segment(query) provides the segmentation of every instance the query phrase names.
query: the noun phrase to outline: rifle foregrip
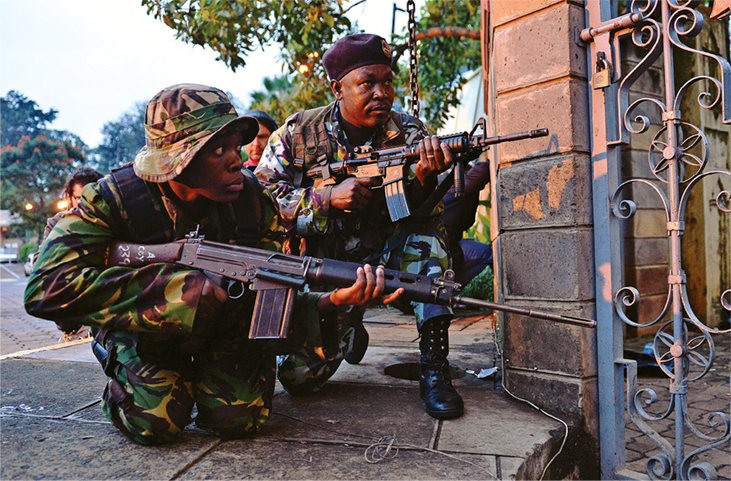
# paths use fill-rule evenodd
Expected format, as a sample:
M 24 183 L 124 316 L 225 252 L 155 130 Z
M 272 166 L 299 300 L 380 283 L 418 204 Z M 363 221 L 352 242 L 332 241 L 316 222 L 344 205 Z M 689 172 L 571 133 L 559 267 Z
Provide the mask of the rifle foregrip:
M 426 276 L 402 272 L 390 269 L 384 269 L 385 279 L 385 294 L 389 294 L 401 288 L 405 291 L 403 297 L 410 301 L 429 303 L 437 303 L 433 287 L 433 279 Z M 360 264 L 326 259 L 322 259 L 316 275 L 310 282 L 338 287 L 350 287 L 357 279 L 357 268 L 363 266 Z
M 454 179 L 454 195 L 456 198 L 460 198 L 464 196 L 465 188 L 465 183 L 464 168 L 462 162 L 456 161 L 454 165 L 453 171 Z

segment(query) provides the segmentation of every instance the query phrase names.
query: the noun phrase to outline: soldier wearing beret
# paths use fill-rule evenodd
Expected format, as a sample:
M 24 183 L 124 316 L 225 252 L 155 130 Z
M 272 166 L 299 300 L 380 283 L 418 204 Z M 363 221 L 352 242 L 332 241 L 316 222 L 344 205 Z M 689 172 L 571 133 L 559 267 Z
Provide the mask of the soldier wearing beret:
M 335 99 L 330 105 L 293 114 L 272 136 L 255 173 L 277 201 L 286 229 L 297 236 L 294 243 L 308 254 L 356 262 L 375 257 L 383 264 L 402 271 L 438 277 L 451 266 L 444 227 L 439 217 L 441 205 L 421 223 L 391 222 L 382 190 L 369 188 L 377 185 L 378 179 L 349 178 L 336 185 L 315 188 L 305 173 L 313 166 L 351 159 L 356 147 L 369 146 L 374 149 L 419 143 L 420 160 L 411 166 L 408 181 L 408 199 L 415 211 L 437 186 L 437 176 L 455 161 L 452 152 L 434 136 L 430 137 L 420 119 L 392 110 L 395 95 L 391 65 L 391 51 L 387 42 L 377 35 L 357 34 L 341 38 L 324 54 L 323 61 Z M 463 413 L 463 401 L 451 383 L 448 360 L 448 330 L 453 314 L 448 307 L 417 303 L 413 306 L 420 338 L 421 364 L 420 393 L 428 413 L 437 418 L 457 417 Z M 355 308 L 348 313 L 339 310 L 343 351 L 338 360 L 325 362 L 313 358 L 307 352 L 280 358 L 279 379 L 290 393 L 316 391 L 334 373 L 342 359 L 357 364 L 366 352 L 368 337 L 362 323 L 363 309 Z
M 152 262 L 140 268 L 107 264 L 111 241 L 151 244 L 171 242 L 198 228 L 207 240 L 279 250 L 281 229 L 272 199 L 262 191 L 254 175 L 244 168 L 240 149 L 259 132 L 256 119 L 239 115 L 221 90 L 197 84 L 178 84 L 160 91 L 147 105 L 145 119 L 146 144 L 132 162 L 84 188 L 78 206 L 61 218 L 44 243 L 25 292 L 25 308 L 30 314 L 62 323 L 90 325 L 94 334 L 93 348 L 109 379 L 102 397 L 102 411 L 119 430 L 136 442 L 149 445 L 169 442 L 190 422 L 193 409 L 197 405 L 196 424 L 226 438 L 242 437 L 259 429 L 270 415 L 276 374 L 276 354 L 291 348 L 281 342 L 247 338 L 254 305 L 254 293 L 247 289 L 236 299 L 230 297 L 214 275 L 175 264 Z M 384 283 L 382 270 L 363 266 L 354 285 L 329 294 L 302 294 L 296 307 L 294 327 L 312 351 L 323 352 L 324 331 L 320 320 L 339 305 L 380 302 Z

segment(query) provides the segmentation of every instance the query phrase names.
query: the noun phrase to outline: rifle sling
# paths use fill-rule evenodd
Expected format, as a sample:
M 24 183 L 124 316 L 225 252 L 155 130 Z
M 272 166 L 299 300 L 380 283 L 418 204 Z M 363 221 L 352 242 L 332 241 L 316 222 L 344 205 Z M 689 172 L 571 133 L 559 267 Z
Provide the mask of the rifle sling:
M 127 240 L 144 244 L 170 242 L 173 238 L 173 223 L 164 208 L 160 203 L 153 200 L 144 181 L 135 174 L 132 162 L 112 171 L 110 175 L 118 190 L 121 202 L 121 206 L 117 204 L 117 200 L 106 180 L 100 180 L 101 193 L 110 207 L 112 214 L 113 225 L 120 238 Z M 122 217 L 121 208 L 125 210 L 127 216 Z
M 398 235 L 394 235 L 389 238 L 384 249 L 379 253 L 371 256 L 363 260 L 363 263 L 370 263 L 397 249 L 402 248 L 407 238 L 414 230 L 413 226 L 424 221 L 430 214 L 454 183 L 454 174 L 446 177 L 413 214 L 402 223 L 403 228 L 399 231 Z

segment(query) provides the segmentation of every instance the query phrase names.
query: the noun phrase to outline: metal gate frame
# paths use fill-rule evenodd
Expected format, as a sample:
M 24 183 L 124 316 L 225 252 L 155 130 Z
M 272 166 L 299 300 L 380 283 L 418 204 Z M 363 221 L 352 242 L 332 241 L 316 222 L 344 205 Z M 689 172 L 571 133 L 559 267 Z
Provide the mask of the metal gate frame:
M 687 396 L 691 382 L 703 377 L 712 366 L 715 352 L 714 336 L 731 332 L 708 328 L 694 313 L 688 300 L 685 274 L 681 268 L 680 240 L 685 228 L 684 215 L 690 190 L 709 175 L 731 176 L 731 172 L 723 170 L 705 170 L 709 154 L 707 138 L 701 129 L 681 119 L 680 101 L 690 88 L 704 84 L 698 99 L 700 108 L 722 108 L 723 124 L 731 123 L 731 67 L 727 59 L 687 47 L 681 39 L 696 37 L 703 27 L 703 16 L 695 10 L 700 0 L 628 0 L 628 14 L 617 16 L 617 1 L 585 0 L 586 28 L 576 35 L 587 45 L 590 83 L 598 71 L 609 68 L 610 86 L 590 88 L 589 98 L 591 115 L 594 231 L 596 279 L 597 339 L 601 472 L 604 479 L 717 479 L 716 469 L 707 462 L 698 462 L 698 455 L 731 440 L 731 411 L 712 413 L 707 421 L 716 425 L 721 434 L 712 437 L 701 432 L 688 415 Z M 629 318 L 626 309 L 639 301 L 639 290 L 623 283 L 623 221 L 633 216 L 637 207 L 633 201 L 625 198 L 626 187 L 640 182 L 653 189 L 664 203 L 672 269 L 668 277 L 668 298 L 662 313 L 650 323 L 640 323 Z M 655 360 L 669 378 L 670 401 L 663 415 L 650 415 L 642 406 L 657 401 L 656 393 L 648 388 L 638 389 L 636 361 L 623 359 L 623 323 L 641 328 L 663 322 L 653 342 Z M 655 136 L 647 155 L 655 180 L 633 179 L 620 183 L 620 149 L 632 135 L 646 132 L 650 123 L 646 116 L 631 117 L 634 107 L 646 102 L 659 106 L 664 126 Z M 625 469 L 625 409 L 633 423 L 660 447 L 661 453 L 646 460 L 646 474 Z M 708 57 L 719 63 L 721 79 L 703 75 L 694 77 L 677 90 L 674 81 L 673 50 L 677 48 Z M 661 56 L 663 60 L 665 95 L 664 102 L 648 97 L 629 103 L 629 87 Z M 620 58 L 619 39 L 630 34 L 635 45 L 646 49 L 647 53 L 637 66 L 624 76 L 619 72 Z M 675 444 L 660 435 L 649 423 L 674 415 Z M 715 199 L 716 205 L 723 213 L 731 213 L 731 192 L 722 190 Z M 689 453 L 685 453 L 685 435 L 689 432 L 708 444 Z M 731 291 L 730 287 L 720 294 L 720 305 L 731 312 Z M 700 374 L 689 379 L 691 365 L 699 366 Z M 688 324 L 701 332 L 690 339 Z M 711 16 L 728 13 L 720 7 Z

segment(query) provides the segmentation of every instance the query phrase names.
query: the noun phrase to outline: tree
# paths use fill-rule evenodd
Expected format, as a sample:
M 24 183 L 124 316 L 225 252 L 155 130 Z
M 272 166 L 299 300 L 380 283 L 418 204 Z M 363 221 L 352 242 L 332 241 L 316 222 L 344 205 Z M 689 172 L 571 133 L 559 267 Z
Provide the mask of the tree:
M 459 104 L 458 93 L 465 80 L 464 74 L 481 67 L 481 43 L 460 34 L 479 34 L 481 20 L 479 0 L 460 1 L 448 0 L 430 0 L 422 8 L 420 18 L 417 23 L 417 31 L 422 33 L 416 37 L 424 37 L 418 41 L 418 69 L 420 117 L 426 121 L 428 126 L 435 131 L 444 125 L 447 119 L 449 109 Z M 394 85 L 401 85 L 401 96 L 410 98 L 408 67 L 400 67 Z M 456 36 L 444 31 L 443 26 L 461 26 L 463 31 Z M 407 39 L 402 37 L 405 44 Z
M 17 214 L 21 216 L 24 229 L 34 232 L 41 238 L 47 218 L 56 214 L 59 210 L 55 204 L 61 196 L 67 176 L 84 161 L 83 146 L 67 141 L 51 139 L 43 135 L 38 135 L 33 138 L 24 135 L 15 146 L 10 145 L 0 150 L 0 168 L 2 172 L 2 208 L 10 210 L 12 214 Z
M 0 147 L 17 145 L 23 136 L 34 137 L 39 134 L 45 134 L 47 130 L 47 124 L 54 121 L 58 113 L 54 108 L 45 112 L 39 108 L 36 102 L 29 99 L 21 93 L 11 89 L 5 97 L 0 98 L 0 138 Z
M 117 119 L 104 124 L 102 128 L 103 141 L 93 150 L 93 161 L 96 169 L 103 173 L 108 173 L 114 168 L 119 167 L 128 162 L 133 161 L 138 151 L 145 145 L 144 122 L 146 102 L 137 102 Z
M 321 88 L 303 92 L 300 84 L 295 82 L 292 76 L 284 74 L 273 78 L 263 78 L 264 91 L 255 91 L 250 94 L 252 101 L 250 108 L 265 111 L 281 124 L 286 118 L 295 112 L 319 106 L 334 100 L 330 87 L 323 83 L 319 84 Z
M 288 97 L 281 100 L 269 99 L 272 108 L 286 110 L 286 116 L 304 108 L 327 103 L 331 98 L 320 56 L 336 39 L 347 33 L 357 33 L 357 25 L 348 18 L 349 10 L 367 0 L 352 0 L 347 8 L 344 0 L 142 0 L 142 4 L 147 6 L 149 13 L 162 20 L 175 31 L 176 36 L 184 41 L 207 47 L 218 53 L 218 58 L 233 70 L 246 64 L 245 55 L 261 46 L 272 44 L 278 45 L 292 87 Z M 421 94 L 423 104 L 422 117 L 433 130 L 443 125 L 449 107 L 456 104 L 456 92 L 464 79 L 463 73 L 480 65 L 480 49 L 479 42 L 451 37 L 437 40 L 432 38 L 419 42 Z M 422 31 L 433 27 L 456 26 L 466 28 L 479 27 L 479 0 L 428 0 L 420 12 L 419 27 Z M 400 105 L 407 105 L 405 98 L 408 94 L 408 65 L 404 57 L 397 87 L 397 100 Z M 266 103 L 254 99 L 255 103 L 263 107 Z
M 0 99 L 2 103 L 2 140 L 0 152 L 0 186 L 2 190 L 0 201 L 0 208 L 10 210 L 11 214 L 18 214 L 22 220 L 21 229 L 41 235 L 47 218 L 58 212 L 56 201 L 61 197 L 66 178 L 78 166 L 84 161 L 86 146 L 77 135 L 67 131 L 47 129 L 47 124 L 54 120 L 58 112 L 54 108 L 45 112 L 38 107 L 37 103 L 16 91 L 9 91 L 7 95 Z

